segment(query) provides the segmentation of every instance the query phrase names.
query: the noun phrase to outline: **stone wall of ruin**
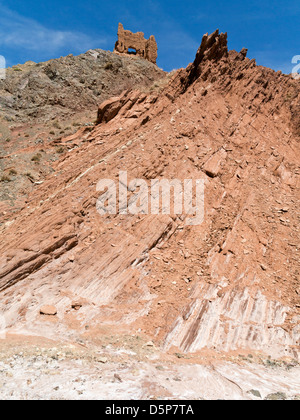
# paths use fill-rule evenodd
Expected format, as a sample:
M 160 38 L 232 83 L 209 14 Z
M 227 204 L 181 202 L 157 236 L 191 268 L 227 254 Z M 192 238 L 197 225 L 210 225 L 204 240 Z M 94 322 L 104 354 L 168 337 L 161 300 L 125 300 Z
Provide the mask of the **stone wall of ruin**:
M 119 23 L 118 34 L 118 40 L 115 46 L 115 52 L 123 54 L 130 54 L 129 49 L 132 49 L 136 51 L 136 55 L 141 57 L 155 64 L 157 59 L 157 44 L 154 36 L 152 35 L 147 41 L 144 36 L 144 33 L 140 32 L 134 33 L 128 30 L 124 30 L 123 24 Z

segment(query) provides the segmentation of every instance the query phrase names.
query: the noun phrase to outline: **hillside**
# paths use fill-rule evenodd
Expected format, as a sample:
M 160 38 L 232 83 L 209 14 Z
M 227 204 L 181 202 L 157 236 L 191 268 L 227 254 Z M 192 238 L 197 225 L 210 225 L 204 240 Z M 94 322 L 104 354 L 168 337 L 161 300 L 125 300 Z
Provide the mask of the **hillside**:
M 300 313 L 299 252 L 299 199 L 300 81 L 258 65 L 246 57 L 247 51 L 228 51 L 227 35 L 216 33 L 205 35 L 193 63 L 177 72 L 161 91 L 128 89 L 116 98 L 108 98 L 99 106 L 97 122 L 88 131 L 82 128 L 74 134 L 57 140 L 56 146 L 69 148 L 69 152 L 52 164 L 53 172 L 29 195 L 26 205 L 12 216 L 5 214 L 1 225 L 0 264 L 0 284 L 1 308 L 10 332 L 81 344 L 88 349 L 103 348 L 110 354 L 123 348 L 137 353 L 136 360 L 165 360 L 169 363 L 208 363 L 222 360 L 243 361 L 294 367 L 299 363 Z M 99 215 L 97 183 L 105 178 L 118 182 L 119 171 L 128 171 L 128 180 L 141 179 L 150 184 L 153 179 L 205 180 L 205 210 L 203 223 L 195 226 L 186 224 L 186 215 L 117 214 Z M 291 398 L 297 387 L 287 385 L 281 374 L 282 385 Z M 152 359 L 150 354 L 140 354 L 139 349 L 155 348 L 159 353 Z M 224 368 L 223 374 L 234 379 L 234 370 Z M 148 377 L 147 393 L 157 379 Z M 236 381 L 246 391 L 245 378 Z M 128 198 L 132 199 L 134 188 L 128 188 Z M 82 109 L 88 104 L 83 94 Z M 51 308 L 40 311 L 45 304 Z
M 14 204 L 18 210 L 23 204 L 27 194 L 44 180 L 45 176 L 53 172 L 53 163 L 68 151 L 68 146 L 64 147 L 56 146 L 61 138 L 75 133 L 81 126 L 87 131 L 92 128 L 95 120 L 95 111 L 100 103 L 112 96 L 118 95 L 125 89 L 134 89 L 158 91 L 168 80 L 167 74 L 148 61 L 133 57 L 119 56 L 108 51 L 98 50 L 91 50 L 79 56 L 68 56 L 42 63 L 29 62 L 7 69 L 7 78 L 0 81 L 0 210 L 8 212 L 14 211 Z

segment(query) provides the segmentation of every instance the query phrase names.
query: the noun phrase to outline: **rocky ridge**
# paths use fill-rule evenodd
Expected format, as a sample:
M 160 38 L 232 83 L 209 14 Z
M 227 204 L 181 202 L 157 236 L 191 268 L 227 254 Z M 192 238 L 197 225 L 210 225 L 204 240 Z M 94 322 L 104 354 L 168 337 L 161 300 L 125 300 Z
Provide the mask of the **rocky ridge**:
M 98 104 L 112 96 L 120 94 L 123 90 L 135 88 L 145 90 L 152 88 L 154 83 L 164 77 L 165 73 L 155 65 L 137 57 L 119 56 L 111 52 L 98 49 L 94 49 L 78 56 L 71 55 L 42 63 L 27 62 L 23 65 L 18 65 L 8 69 L 6 79 L 0 81 L 0 102 L 1 116 L 9 122 L 20 124 L 22 122 L 27 123 L 29 119 L 38 119 L 45 123 L 59 117 L 59 119 L 69 118 L 76 113 L 89 110 L 94 111 Z
M 0 80 L 0 213 L 18 212 L 29 192 L 44 181 L 45 177 L 54 171 L 53 164 L 70 150 L 68 142 L 63 146 L 59 144 L 61 139 L 76 133 L 79 128 L 88 133 L 94 127 L 95 117 L 95 110 L 99 104 L 113 96 L 119 95 L 126 89 L 139 89 L 146 92 L 160 90 L 168 81 L 169 76 L 152 63 L 137 57 L 119 56 L 111 52 L 96 49 L 77 56 L 71 55 L 43 63 L 30 62 L 7 69 L 7 76 L 5 80 Z

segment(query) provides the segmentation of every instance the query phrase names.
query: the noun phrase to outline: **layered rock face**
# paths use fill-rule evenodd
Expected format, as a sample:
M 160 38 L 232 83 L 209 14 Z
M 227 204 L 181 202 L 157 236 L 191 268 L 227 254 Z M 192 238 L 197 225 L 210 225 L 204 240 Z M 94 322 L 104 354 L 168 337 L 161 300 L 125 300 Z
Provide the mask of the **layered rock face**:
M 140 57 L 144 58 L 154 64 L 156 64 L 157 56 L 157 51 L 158 47 L 154 36 L 152 34 L 147 41 L 144 37 L 144 33 L 140 32 L 134 33 L 128 30 L 124 30 L 123 24 L 119 23 L 118 32 L 118 40 L 115 46 L 115 52 L 123 54 L 130 54 L 129 50 L 133 50 L 133 53 Z
M 160 84 L 167 84 L 169 79 L 167 74 L 148 61 L 140 58 L 132 60 L 130 56 L 119 56 L 111 52 L 97 49 L 78 56 L 71 55 L 43 63 L 30 62 L 7 69 L 6 80 L 0 80 L 0 219 L 7 218 L 14 204 L 18 209 L 22 206 L 27 195 L 38 183 L 42 183 L 45 177 L 53 171 L 52 163 L 62 157 L 69 149 L 68 141 L 61 142 L 61 138 L 71 137 L 80 128 L 88 131 L 93 127 L 96 118 L 95 111 L 100 103 L 114 96 L 118 96 L 125 90 L 135 88 L 147 92 L 160 89 Z
M 299 187 L 299 129 L 300 83 L 290 77 L 256 65 L 255 61 L 246 58 L 246 49 L 239 53 L 227 50 L 227 35 L 216 32 L 210 36 L 205 35 L 194 62 L 186 69 L 178 71 L 162 93 L 148 94 L 129 90 L 99 106 L 97 125 L 92 131 L 77 134 L 70 141 L 75 147 L 56 164 L 54 173 L 32 193 L 26 206 L 13 218 L 1 226 L 0 263 L 0 284 L 1 312 L 11 330 L 72 339 L 79 336 L 92 340 L 104 334 L 142 334 L 152 340 L 165 351 L 198 352 L 209 350 L 220 353 L 245 349 L 269 354 L 275 357 L 299 357 L 300 322 L 299 281 L 299 224 L 298 215 Z M 186 225 L 185 215 L 151 214 L 126 214 L 118 209 L 117 214 L 100 215 L 97 209 L 99 180 L 107 179 L 117 183 L 121 171 L 127 171 L 128 181 L 139 179 L 151 184 L 152 179 L 205 180 L 205 211 L 203 224 L 195 226 Z M 58 313 L 46 327 L 39 309 L 46 305 L 53 305 Z M 127 193 L 129 202 L 136 189 L 127 185 Z M 76 311 L 73 307 L 75 300 L 82 302 Z

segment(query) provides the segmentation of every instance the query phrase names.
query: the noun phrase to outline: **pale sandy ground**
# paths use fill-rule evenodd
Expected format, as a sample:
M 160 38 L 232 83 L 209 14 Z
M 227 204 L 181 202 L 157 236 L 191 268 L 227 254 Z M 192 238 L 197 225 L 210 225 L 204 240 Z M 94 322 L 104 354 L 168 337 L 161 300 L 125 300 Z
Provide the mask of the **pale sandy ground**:
M 188 358 L 169 360 L 154 347 L 142 345 L 143 350 L 123 348 L 110 345 L 106 345 L 99 349 L 86 349 L 80 345 L 60 344 L 48 341 L 35 339 L 23 341 L 14 339 L 0 340 L 0 398 L 4 400 L 20 399 L 27 400 L 67 400 L 89 399 L 114 400 L 122 399 L 135 400 L 143 399 L 150 400 L 163 399 L 168 400 L 227 399 L 242 400 L 276 399 L 300 399 L 300 367 L 289 364 L 271 361 L 266 364 L 247 361 L 240 359 L 235 362 L 229 361 L 211 360 L 207 363 L 195 363 L 196 359 Z

